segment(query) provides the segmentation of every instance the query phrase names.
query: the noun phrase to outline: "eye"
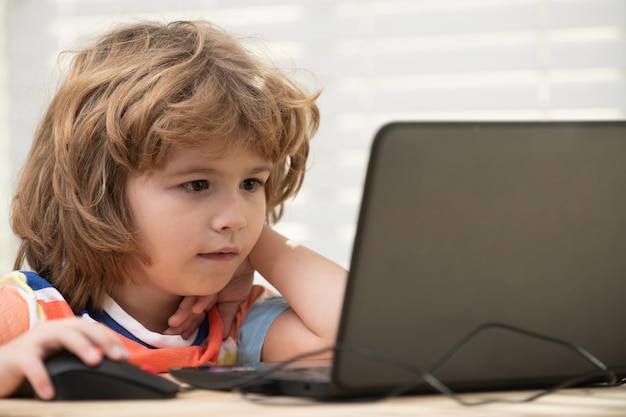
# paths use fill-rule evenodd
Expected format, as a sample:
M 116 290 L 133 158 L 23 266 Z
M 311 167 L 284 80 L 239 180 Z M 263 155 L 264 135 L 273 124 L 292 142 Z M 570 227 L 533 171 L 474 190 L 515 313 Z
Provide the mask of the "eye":
M 182 184 L 181 186 L 186 190 L 192 192 L 199 192 L 205 190 L 209 188 L 209 184 L 208 181 L 204 180 L 196 180 L 188 182 Z
M 264 182 L 258 179 L 250 178 L 245 180 L 241 182 L 241 188 L 247 191 L 255 191 L 260 188 L 264 188 Z

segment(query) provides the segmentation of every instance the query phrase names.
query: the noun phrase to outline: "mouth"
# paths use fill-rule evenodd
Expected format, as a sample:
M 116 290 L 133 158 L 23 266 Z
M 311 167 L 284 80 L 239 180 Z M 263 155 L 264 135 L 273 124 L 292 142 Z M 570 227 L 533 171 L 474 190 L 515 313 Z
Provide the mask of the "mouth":
M 203 258 L 215 261 L 228 261 L 233 259 L 237 257 L 239 253 L 239 249 L 232 247 L 224 247 L 226 248 L 221 248 L 217 250 L 205 253 L 200 253 L 199 256 Z

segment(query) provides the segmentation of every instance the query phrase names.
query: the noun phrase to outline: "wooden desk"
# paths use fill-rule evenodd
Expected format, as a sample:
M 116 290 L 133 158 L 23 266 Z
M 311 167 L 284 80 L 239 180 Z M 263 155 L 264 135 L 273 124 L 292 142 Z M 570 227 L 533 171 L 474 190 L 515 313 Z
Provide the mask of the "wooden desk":
M 132 401 L 46 402 L 36 400 L 10 399 L 0 400 L 0 417 L 16 416 L 71 417 L 75 416 L 106 417 L 144 416 L 157 417 L 181 416 L 185 417 L 206 416 L 260 417 L 265 416 L 277 417 L 284 416 L 362 417 L 373 416 L 474 416 L 478 417 L 501 416 L 511 417 L 530 416 L 564 416 L 573 417 L 626 416 L 626 386 L 610 388 L 563 390 L 530 403 L 518 404 L 496 404 L 468 407 L 462 406 L 443 396 L 411 396 L 376 402 L 346 403 L 322 403 L 282 397 L 272 397 L 258 403 L 248 400 L 236 393 L 201 391 L 182 393 L 176 399 Z M 479 394 L 463 395 L 467 399 L 476 399 L 489 397 L 520 398 L 530 393 L 524 392 L 506 392 L 495 394 Z

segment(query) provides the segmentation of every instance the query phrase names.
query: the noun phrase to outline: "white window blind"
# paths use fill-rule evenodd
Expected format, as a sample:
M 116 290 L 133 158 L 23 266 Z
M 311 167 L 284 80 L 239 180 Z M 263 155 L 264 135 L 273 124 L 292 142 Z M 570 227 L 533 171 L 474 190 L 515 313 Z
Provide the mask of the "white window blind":
M 119 22 L 140 19 L 168 20 L 206 18 L 239 35 L 251 36 L 267 44 L 268 51 L 280 65 L 304 67 L 315 74 L 324 92 L 321 98 L 322 126 L 313 142 L 309 172 L 300 195 L 290 203 L 279 229 L 294 239 L 348 266 L 370 143 L 376 129 L 385 122 L 398 119 L 436 120 L 569 119 L 626 119 L 626 0 L 301 0 L 162 1 L 152 0 L 7 0 L 7 7 L 10 110 L 8 114 L 11 153 L 2 165 L 15 172 L 27 150 L 35 125 L 52 89 L 57 53 Z M 13 253 L 2 256 L 12 261 Z

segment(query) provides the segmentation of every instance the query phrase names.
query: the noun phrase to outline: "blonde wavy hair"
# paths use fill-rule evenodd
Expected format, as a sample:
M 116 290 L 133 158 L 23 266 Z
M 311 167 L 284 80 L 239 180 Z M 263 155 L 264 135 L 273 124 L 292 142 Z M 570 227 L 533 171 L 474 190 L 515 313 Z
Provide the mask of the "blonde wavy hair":
M 101 37 L 91 46 L 74 53 L 68 73 L 53 98 L 38 127 L 12 202 L 11 227 L 21 241 L 15 264 L 17 270 L 26 264 L 59 289 L 75 311 L 81 311 L 89 301 L 96 308 L 101 308 L 105 293 L 113 293 L 116 285 L 129 277 L 122 261 L 128 255 L 136 255 L 149 264 L 150 258 L 137 242 L 125 195 L 128 176 L 161 168 L 174 148 L 194 149 L 211 140 L 226 140 L 226 152 L 242 146 L 258 152 L 273 163 L 273 169 L 266 184 L 267 222 L 273 224 L 282 216 L 285 201 L 297 193 L 304 177 L 310 140 L 318 128 L 319 112 L 315 103 L 320 92 L 309 93 L 284 73 L 251 54 L 239 40 L 205 21 L 180 21 L 167 24 L 144 22 L 120 26 Z

